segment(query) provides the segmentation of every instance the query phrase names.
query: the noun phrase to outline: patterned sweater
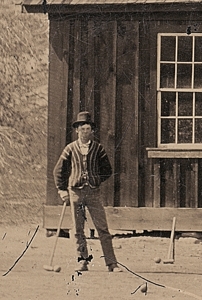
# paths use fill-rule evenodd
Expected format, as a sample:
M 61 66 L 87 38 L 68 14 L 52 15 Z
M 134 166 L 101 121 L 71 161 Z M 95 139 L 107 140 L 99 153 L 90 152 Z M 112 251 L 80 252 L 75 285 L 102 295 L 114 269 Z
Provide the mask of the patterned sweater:
M 55 167 L 53 172 L 54 178 L 55 183 L 58 190 L 67 190 L 67 187 L 72 187 L 81 188 L 84 184 L 82 175 L 84 171 L 87 171 L 88 177 L 88 181 L 89 185 L 93 188 L 99 187 L 101 183 L 110 177 L 112 173 L 112 169 L 109 160 L 105 151 L 102 145 L 94 141 L 91 141 L 88 153 L 86 157 L 87 161 L 87 168 L 88 169 L 84 170 L 85 167 L 83 163 L 83 156 L 80 150 L 78 139 L 66 146 L 61 155 Z

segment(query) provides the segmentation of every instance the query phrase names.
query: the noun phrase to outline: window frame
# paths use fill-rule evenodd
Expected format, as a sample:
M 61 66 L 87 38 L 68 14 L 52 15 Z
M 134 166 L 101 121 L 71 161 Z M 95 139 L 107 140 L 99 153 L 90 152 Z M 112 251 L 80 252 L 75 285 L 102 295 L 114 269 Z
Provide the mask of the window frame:
M 178 45 L 178 37 L 183 36 L 187 36 L 187 33 L 158 33 L 157 36 L 157 144 L 158 148 L 187 149 L 202 149 L 202 143 L 195 143 L 195 136 L 196 138 L 195 129 L 195 119 L 201 119 L 202 121 L 202 116 L 195 116 L 195 96 L 197 92 L 202 94 L 202 88 L 194 88 L 194 68 L 195 64 L 202 64 L 202 62 L 194 61 L 195 57 L 195 37 L 202 37 L 202 33 L 193 33 L 190 35 L 192 38 L 192 60 L 187 62 L 181 61 L 177 61 Z M 161 116 L 161 96 L 162 92 L 172 92 L 176 93 L 176 105 L 175 109 L 176 111 L 174 116 Z M 174 61 L 167 61 L 161 60 L 161 36 L 171 36 L 175 37 L 175 54 Z M 192 115 L 188 116 L 178 116 L 178 96 L 179 92 L 188 92 L 192 93 L 193 108 Z M 164 88 L 160 87 L 160 71 L 162 63 L 170 64 L 174 64 L 175 73 L 174 76 L 174 88 L 168 88 L 170 87 Z M 175 119 L 175 143 L 161 143 L 161 119 Z M 179 143 L 177 139 L 178 139 L 178 119 L 192 119 L 192 143 Z M 191 68 L 192 72 L 191 77 L 191 88 L 177 88 L 177 67 L 181 64 L 191 64 Z

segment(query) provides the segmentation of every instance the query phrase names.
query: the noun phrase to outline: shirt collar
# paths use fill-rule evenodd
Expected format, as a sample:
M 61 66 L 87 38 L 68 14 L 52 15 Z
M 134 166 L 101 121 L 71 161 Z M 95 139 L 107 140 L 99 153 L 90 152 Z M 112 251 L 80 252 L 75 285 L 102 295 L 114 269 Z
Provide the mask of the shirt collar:
M 91 140 L 90 140 L 86 143 L 82 143 L 80 139 L 78 139 L 79 146 L 89 146 L 91 142 Z

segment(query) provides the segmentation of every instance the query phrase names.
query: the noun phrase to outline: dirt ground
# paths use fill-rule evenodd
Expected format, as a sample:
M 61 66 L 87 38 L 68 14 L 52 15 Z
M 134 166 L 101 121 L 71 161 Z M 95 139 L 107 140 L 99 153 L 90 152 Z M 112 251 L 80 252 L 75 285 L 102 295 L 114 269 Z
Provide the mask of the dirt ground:
M 46 131 L 46 126 L 48 69 L 48 17 L 43 15 L 28 15 L 18 12 L 13 0 L 0 0 L 1 4 L 0 11 L 1 16 L 0 23 L 3 29 L 0 36 L 2 43 L 0 59 L 1 71 L 1 83 L 5 105 L 2 110 L 2 115 L 5 120 L 1 128 L 3 137 L 8 130 L 8 126 L 12 127 L 10 120 L 15 121 L 15 130 L 17 123 L 19 132 L 24 135 L 33 131 L 33 140 L 29 142 L 29 148 L 22 159 L 27 159 L 22 163 L 18 159 L 21 154 L 20 150 L 14 153 L 17 163 L 6 161 L 7 156 L 1 156 L 0 209 L 0 300 L 60 300 L 73 299 L 92 300 L 97 299 L 114 300 L 133 299 L 137 300 L 146 299 L 150 300 L 173 299 L 181 300 L 202 299 L 202 259 L 202 242 L 193 238 L 181 238 L 176 241 L 176 262 L 172 265 L 157 264 L 153 261 L 155 257 L 166 258 L 169 244 L 169 238 L 145 236 L 132 236 L 125 233 L 121 235 L 113 232 L 113 243 L 117 259 L 125 267 L 121 267 L 123 273 L 108 273 L 102 255 L 99 239 L 88 239 L 89 251 L 94 257 L 89 266 L 89 272 L 84 272 L 79 276 L 74 270 L 77 259 L 75 255 L 71 239 L 59 237 L 53 264 L 58 265 L 62 268 L 60 273 L 44 271 L 43 264 L 49 264 L 50 258 L 54 244 L 55 236 L 47 238 L 46 233 L 41 224 L 31 244 L 27 246 L 33 235 L 38 225 L 37 221 L 42 219 L 43 205 L 45 201 L 46 171 Z M 140 289 L 133 293 L 139 286 L 148 280 L 148 294 L 141 293 Z M 14 116 L 18 116 L 18 110 L 24 119 L 22 126 Z M 17 146 L 21 151 L 22 145 L 20 140 Z M 41 140 L 37 147 L 33 147 L 37 140 Z M 5 159 L 6 165 L 5 169 L 1 166 Z M 17 262 L 10 272 L 3 276 Z M 12 146 L 16 140 L 10 139 Z M 24 108 L 30 108 L 31 114 Z M 10 118 L 11 108 L 14 113 Z M 17 89 L 13 82 L 19 85 Z M 8 3 L 14 4 L 11 8 Z M 2 141 L 1 145 L 7 146 Z M 26 168 L 26 173 L 21 172 Z M 9 163 L 10 168 L 6 168 Z M 30 163 L 31 167 L 27 170 Z M 39 120 L 43 121 L 42 125 Z
M 34 238 L 28 248 L 27 247 L 38 225 L 32 224 L 33 225 L 13 226 L 5 226 L 1 225 L 0 232 L 0 270 L 1 274 L 0 287 L 0 299 L 5 300 L 17 299 L 30 300 L 36 300 L 90 299 L 146 299 L 150 300 L 171 299 L 183 300 L 198 299 L 202 299 L 202 289 L 201 285 L 202 275 L 202 265 L 201 261 L 202 251 L 202 242 L 194 238 L 181 238 L 176 240 L 176 259 L 174 264 L 155 263 L 153 258 L 158 257 L 162 259 L 166 258 L 169 242 L 169 238 L 162 237 L 140 236 L 133 236 L 126 233 L 122 234 L 113 232 L 113 243 L 117 259 L 124 267 L 120 266 L 123 272 L 119 273 L 109 273 L 106 268 L 104 262 L 99 241 L 96 237 L 93 239 L 88 238 L 89 251 L 93 258 L 89 266 L 89 272 L 84 272 L 80 275 L 74 271 L 76 260 L 71 239 L 59 237 L 57 245 L 53 265 L 58 265 L 62 268 L 60 273 L 44 271 L 43 264 L 49 264 L 50 258 L 54 244 L 55 236 L 50 237 L 46 237 L 45 229 L 40 226 Z M 155 282 L 155 284 L 148 282 L 148 289 L 146 295 L 139 290 L 132 294 L 138 287 L 147 281 Z M 4 275 L 13 265 L 23 252 L 25 252 L 10 272 L 4 276 Z M 155 285 L 156 284 L 163 285 L 163 287 Z

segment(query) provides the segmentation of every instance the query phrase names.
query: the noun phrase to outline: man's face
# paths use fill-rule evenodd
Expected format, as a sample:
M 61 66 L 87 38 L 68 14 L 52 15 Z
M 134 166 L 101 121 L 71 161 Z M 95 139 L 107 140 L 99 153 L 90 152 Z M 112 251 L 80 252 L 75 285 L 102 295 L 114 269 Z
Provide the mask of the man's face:
M 81 141 L 83 143 L 87 143 L 90 139 L 93 132 L 93 131 L 90 124 L 86 124 L 82 125 L 79 125 L 77 129 L 76 127 L 76 132 L 78 133 L 78 137 Z

